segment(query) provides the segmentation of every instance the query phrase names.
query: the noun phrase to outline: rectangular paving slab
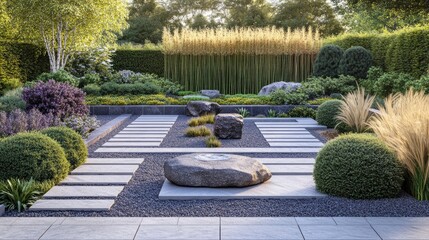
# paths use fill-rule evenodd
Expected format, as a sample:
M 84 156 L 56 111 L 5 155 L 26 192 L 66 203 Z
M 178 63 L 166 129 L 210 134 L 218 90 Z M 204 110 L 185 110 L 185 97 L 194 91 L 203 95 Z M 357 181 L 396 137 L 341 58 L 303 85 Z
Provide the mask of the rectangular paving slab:
M 158 142 L 160 143 L 164 140 L 161 138 L 112 138 L 107 141 L 109 142 Z
M 267 140 L 272 139 L 318 139 L 312 135 L 308 134 L 309 135 L 268 135 L 264 136 Z
M 320 148 L 273 148 L 275 147 L 267 148 L 133 148 L 129 147 L 117 148 L 112 147 L 108 148 L 103 148 L 98 148 L 95 152 L 125 153 L 318 153 L 320 150 Z
M 262 184 L 244 188 L 198 188 L 177 186 L 166 180 L 165 181 L 160 192 L 159 197 L 162 200 L 183 200 L 206 199 L 288 199 L 299 199 L 325 197 L 325 195 L 317 191 L 312 176 L 308 176 L 304 175 L 300 176 L 294 175 L 275 175 L 268 181 Z
M 328 128 L 326 126 L 318 125 L 276 125 L 276 127 L 287 128 L 298 128 L 315 129 L 324 129 Z M 256 125 L 259 127 L 273 127 L 270 125 Z
M 106 143 L 101 146 L 106 147 L 122 147 L 120 146 L 127 147 L 138 147 L 136 146 L 143 147 L 155 147 L 160 146 L 161 142 L 108 142 Z
M 257 160 L 266 165 L 309 165 L 315 164 L 315 159 L 313 158 L 256 158 Z
M 323 147 L 324 145 L 324 144 L 320 142 L 321 143 L 312 143 L 308 142 L 304 143 L 292 142 L 284 142 L 280 143 L 268 143 L 273 147 Z
M 69 199 L 65 200 L 55 199 L 42 199 L 35 202 L 29 210 L 32 211 L 109 211 L 111 207 L 114 203 L 114 200 L 107 200 L 95 199 L 91 200 L 81 199 Z
M 71 185 L 69 184 L 75 185 L 79 184 L 80 185 L 126 185 L 131 180 L 132 176 L 133 175 L 70 175 L 59 184 L 64 185 Z
M 274 175 L 313 175 L 314 165 L 266 165 Z
M 139 165 L 144 162 L 144 158 L 88 158 L 85 164 L 88 165 Z
M 86 164 L 80 166 L 71 172 L 71 174 L 82 175 L 132 175 L 138 169 L 139 165 L 86 165 Z
M 120 134 L 166 134 L 164 135 L 168 134 L 168 131 L 158 130 L 148 130 L 142 131 L 140 130 L 136 131 L 124 130 L 119 133 Z
M 283 139 L 279 138 L 281 139 L 267 139 L 267 140 L 269 143 L 274 142 L 319 142 L 321 141 L 316 138 L 310 139 Z
M 261 130 L 259 131 L 263 134 L 311 134 L 307 131 L 289 131 L 285 130 L 279 131 L 277 130 L 275 131 Z
M 128 128 L 125 128 L 121 131 L 168 131 L 171 129 L 169 128 L 160 128 L 144 127 L 132 128 L 126 127 Z
M 97 197 L 112 198 L 116 198 L 123 189 L 123 186 L 55 186 L 49 190 L 42 198 L 61 198 L 82 197 Z
M 167 135 L 165 134 L 122 134 L 120 133 L 114 136 L 116 138 L 163 138 Z

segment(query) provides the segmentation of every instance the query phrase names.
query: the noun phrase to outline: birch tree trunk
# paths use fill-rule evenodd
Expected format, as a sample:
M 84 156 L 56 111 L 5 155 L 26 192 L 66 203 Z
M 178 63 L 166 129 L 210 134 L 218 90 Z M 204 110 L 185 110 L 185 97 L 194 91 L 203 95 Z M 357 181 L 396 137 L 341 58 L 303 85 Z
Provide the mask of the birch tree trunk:
M 41 25 L 41 31 L 45 47 L 47 51 L 50 64 L 50 71 L 55 72 L 62 69 L 66 66 L 70 53 L 67 47 L 67 41 L 70 35 L 70 31 L 67 27 L 67 23 L 64 23 L 61 17 L 57 23 L 53 22 L 50 31 L 48 31 Z

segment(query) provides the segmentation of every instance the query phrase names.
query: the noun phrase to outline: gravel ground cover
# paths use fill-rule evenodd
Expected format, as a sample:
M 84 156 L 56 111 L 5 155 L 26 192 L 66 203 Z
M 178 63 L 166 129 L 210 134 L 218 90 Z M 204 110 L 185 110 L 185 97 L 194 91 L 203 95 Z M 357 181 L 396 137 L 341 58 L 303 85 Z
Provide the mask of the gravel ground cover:
M 329 197 L 316 199 L 264 200 L 251 199 L 245 200 L 205 200 L 183 201 L 159 200 L 158 195 L 165 178 L 163 176 L 163 162 L 177 155 L 177 154 L 103 153 L 94 153 L 96 149 L 136 118 L 138 116 L 134 116 L 119 128 L 94 145 L 89 148 L 90 157 L 111 158 L 121 157 L 126 158 L 145 158 L 144 162 L 137 171 L 133 178 L 116 200 L 115 204 L 109 212 L 52 212 L 48 211 L 19 213 L 15 212 L 7 212 L 6 216 L 40 217 L 53 216 L 92 216 L 113 217 L 117 216 L 154 217 L 176 217 L 180 216 L 199 217 L 219 216 L 226 217 L 271 217 L 302 216 L 315 217 L 330 216 L 371 217 L 416 217 L 429 216 L 429 201 L 418 201 L 405 193 L 393 199 L 367 200 L 352 200 L 343 198 Z M 315 157 L 315 154 L 243 154 L 252 157 L 259 157 L 264 158 L 273 157 L 277 158 L 294 157 Z M 310 131 L 320 139 L 325 140 L 315 131 Z M 181 122 L 176 122 L 179 127 Z

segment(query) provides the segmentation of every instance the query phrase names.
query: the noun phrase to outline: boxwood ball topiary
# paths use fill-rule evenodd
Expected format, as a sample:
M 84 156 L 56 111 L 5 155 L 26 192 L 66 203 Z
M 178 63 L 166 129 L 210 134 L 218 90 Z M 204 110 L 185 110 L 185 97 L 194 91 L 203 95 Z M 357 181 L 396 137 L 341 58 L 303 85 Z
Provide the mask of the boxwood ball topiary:
M 313 76 L 318 77 L 337 77 L 339 74 L 339 65 L 344 53 L 344 52 L 340 47 L 336 45 L 331 44 L 325 46 L 321 48 L 320 52 L 318 54 L 314 64 Z
M 47 136 L 40 133 L 23 133 L 10 137 L 9 137 L 0 142 L 0 180 L 5 180 L 13 178 L 28 180 L 32 178 L 37 181 L 41 181 L 52 180 L 57 183 L 66 177 L 69 171 L 70 165 L 66 159 L 64 151 L 59 143 Z
M 345 75 L 353 76 L 358 79 L 366 79 L 367 77 L 368 71 L 371 67 L 373 63 L 373 58 L 371 52 L 362 47 L 358 46 L 356 47 L 352 47 L 345 51 L 343 57 L 340 62 L 339 68 L 340 74 Z
M 336 116 L 340 113 L 340 109 L 342 102 L 341 100 L 331 100 L 325 102 L 319 106 L 317 110 L 316 117 L 317 122 L 321 125 L 327 126 L 329 128 L 335 128 L 336 126 L 339 122 L 336 118 Z
M 85 162 L 88 154 L 87 152 L 87 148 L 81 136 L 77 133 L 71 129 L 66 127 L 52 127 L 41 131 L 41 133 L 46 135 L 58 142 L 64 150 L 67 159 L 70 164 L 70 170 L 72 170 L 79 166 Z
M 325 147 L 320 151 L 317 157 L 314 172 L 314 179 L 318 190 L 331 195 L 356 199 L 366 199 L 389 198 L 396 197 L 401 190 L 402 185 L 404 181 L 404 171 L 399 161 L 391 150 L 375 136 L 368 134 L 350 134 L 341 136 L 327 143 Z

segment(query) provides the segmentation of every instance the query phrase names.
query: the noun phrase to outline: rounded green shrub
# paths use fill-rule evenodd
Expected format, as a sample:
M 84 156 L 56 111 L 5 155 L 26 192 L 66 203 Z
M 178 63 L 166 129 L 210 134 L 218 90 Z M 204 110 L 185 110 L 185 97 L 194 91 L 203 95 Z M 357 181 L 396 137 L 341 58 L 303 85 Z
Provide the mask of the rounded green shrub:
M 327 126 L 329 128 L 335 128 L 336 126 L 339 122 L 336 118 L 336 116 L 340 113 L 340 109 L 342 102 L 341 100 L 331 100 L 325 102 L 318 107 L 316 115 L 316 119 L 319 124 Z
M 313 76 L 318 77 L 337 77 L 339 74 L 339 65 L 342 58 L 344 52 L 339 46 L 331 44 L 330 44 L 321 48 L 321 49 L 314 63 Z
M 401 190 L 402 185 L 404 181 L 404 171 L 399 161 L 391 150 L 375 136 L 368 134 L 350 134 L 341 136 L 327 143 L 325 147 L 320 151 L 317 157 L 314 172 L 314 179 L 318 190 L 331 195 L 356 199 L 366 199 L 389 198 L 397 196 Z
M 364 48 L 359 46 L 355 47 L 352 47 L 345 51 L 343 57 L 340 62 L 339 66 L 339 70 L 340 74 L 352 76 L 358 79 L 363 79 L 367 78 L 368 71 L 373 64 L 373 60 L 371 52 Z
M 67 160 L 64 151 L 59 143 L 47 136 L 40 133 L 23 133 L 10 137 L 6 138 L 0 142 L 0 180 L 5 180 L 13 178 L 28 180 L 32 178 L 37 181 L 47 181 L 51 180 L 57 183 L 66 177 L 69 171 L 70 165 Z
M 69 128 L 65 127 L 53 127 L 42 130 L 41 133 L 44 134 L 58 142 L 64 150 L 67 159 L 70 164 L 70 170 L 72 170 L 79 166 L 85 162 L 88 154 L 87 152 L 87 148 L 81 136 L 73 130 Z

